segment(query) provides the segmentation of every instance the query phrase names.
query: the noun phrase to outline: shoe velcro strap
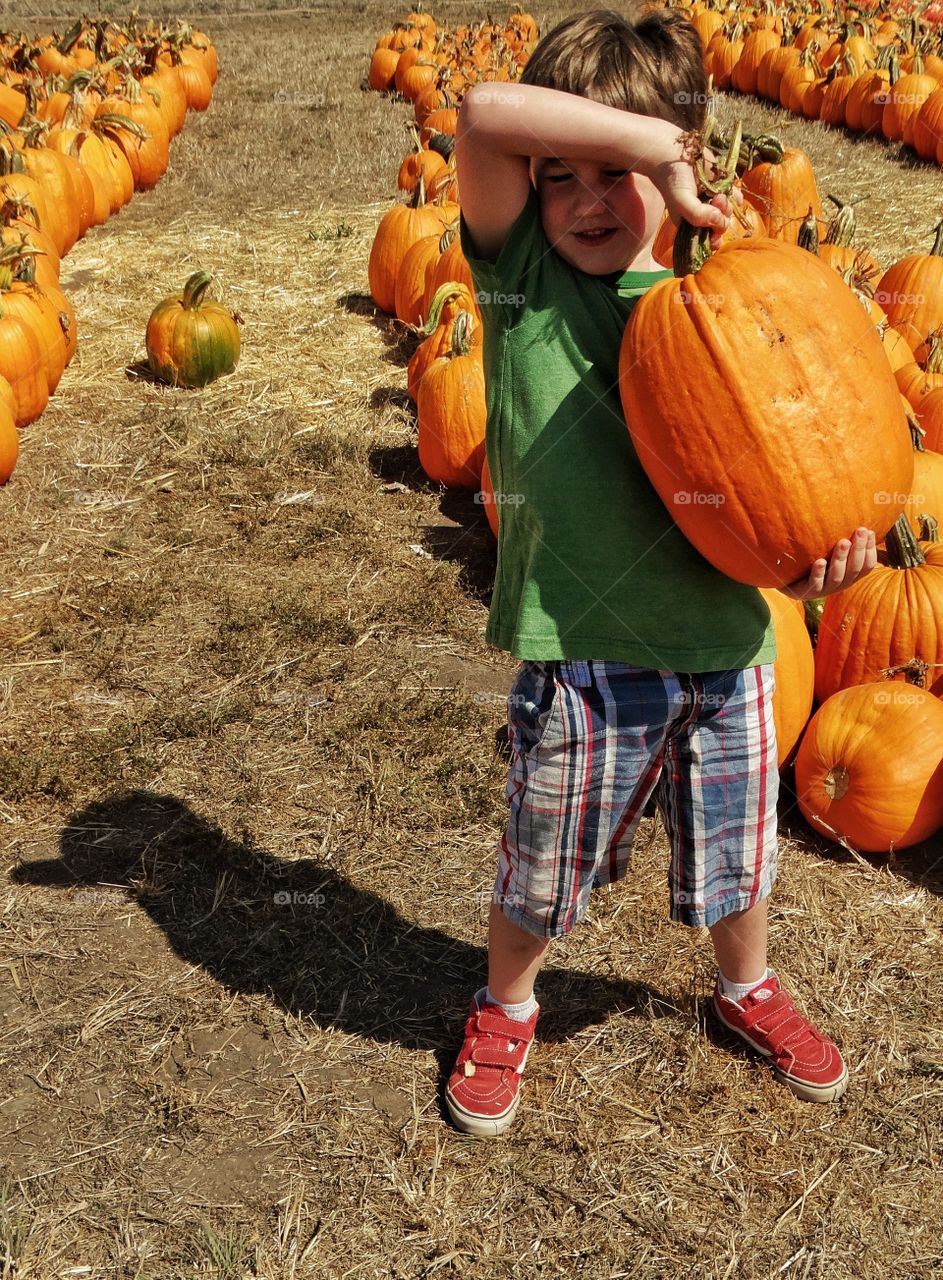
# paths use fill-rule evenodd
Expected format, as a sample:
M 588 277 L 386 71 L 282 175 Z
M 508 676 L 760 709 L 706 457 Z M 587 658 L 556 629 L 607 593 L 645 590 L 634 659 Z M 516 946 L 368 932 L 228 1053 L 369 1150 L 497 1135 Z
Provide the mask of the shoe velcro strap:
M 525 1023 L 512 1020 L 500 1010 L 487 1006 L 477 1014 L 477 1027 L 481 1033 L 499 1035 L 509 1040 L 530 1042 L 532 1034 Z
M 499 1067 L 504 1067 L 516 1070 L 519 1066 L 523 1055 L 520 1049 L 513 1053 L 490 1042 L 485 1042 L 474 1045 L 468 1058 L 477 1065 Z
M 790 997 L 781 991 L 766 1000 L 757 1004 L 751 1009 L 744 1010 L 741 1005 L 742 1022 L 746 1028 L 751 1028 L 758 1022 L 766 1018 L 772 1013 L 791 1013 L 798 1017 L 800 1016 L 796 1010 Z

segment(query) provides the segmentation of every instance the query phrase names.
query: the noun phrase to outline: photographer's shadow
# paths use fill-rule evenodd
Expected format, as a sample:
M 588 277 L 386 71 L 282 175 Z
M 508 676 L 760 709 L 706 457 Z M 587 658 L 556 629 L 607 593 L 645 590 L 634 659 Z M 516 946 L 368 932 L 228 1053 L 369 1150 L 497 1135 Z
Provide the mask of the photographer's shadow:
M 285 1009 L 319 1023 L 367 1038 L 437 1052 L 444 1067 L 452 1059 L 472 990 L 485 982 L 486 950 L 406 919 L 380 896 L 355 885 L 328 865 L 310 859 L 288 861 L 229 838 L 176 797 L 140 790 L 108 797 L 73 815 L 60 836 L 60 858 L 20 863 L 11 874 L 15 883 L 68 887 L 118 884 L 158 924 L 181 959 L 201 967 L 232 992 L 266 992 Z M 548 1011 L 541 1024 L 541 1038 L 552 1042 L 618 1012 L 654 1017 L 675 1012 L 653 988 L 558 968 L 544 970 L 538 983 Z

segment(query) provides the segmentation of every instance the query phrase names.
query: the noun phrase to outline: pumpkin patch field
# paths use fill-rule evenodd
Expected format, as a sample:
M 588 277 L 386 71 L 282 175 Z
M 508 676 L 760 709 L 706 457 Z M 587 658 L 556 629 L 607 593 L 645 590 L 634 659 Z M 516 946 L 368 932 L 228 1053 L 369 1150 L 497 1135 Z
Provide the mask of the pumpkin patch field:
M 496 1142 L 474 1142 L 448 1125 L 441 1101 L 472 991 L 486 979 L 485 931 L 508 767 L 499 742 L 516 663 L 483 643 L 498 526 L 479 436 L 481 315 L 458 251 L 449 93 L 525 61 L 536 31 L 503 9 L 449 0 L 410 28 L 388 3 L 278 5 L 177 0 L 130 20 L 205 35 L 219 64 L 211 95 L 169 143 L 164 170 L 58 251 L 24 255 L 32 210 L 8 210 L 0 253 L 0 327 L 40 282 L 48 287 L 41 412 L 29 414 L 0 387 L 0 547 L 0 1278 L 7 1280 L 497 1278 L 859 1280 L 865 1273 L 926 1280 L 943 1275 L 943 808 L 928 790 L 943 744 L 936 614 L 943 315 L 936 316 L 943 176 L 930 151 L 938 48 L 880 51 L 910 36 L 904 10 L 854 32 L 801 6 L 695 12 L 718 82 L 717 143 L 743 131 L 730 159 L 755 197 L 736 236 L 771 239 L 772 190 L 789 187 L 796 252 L 819 252 L 803 277 L 829 291 L 868 360 L 890 359 L 868 391 L 894 429 L 872 445 L 867 418 L 853 434 L 828 389 L 851 396 L 854 354 L 808 360 L 816 398 L 859 470 L 837 480 L 835 507 L 880 472 L 886 564 L 822 609 L 814 657 L 801 609 L 763 581 L 783 655 L 777 722 L 784 765 L 778 878 L 771 909 L 770 963 L 846 1053 L 852 1080 L 838 1104 L 802 1104 L 707 1019 L 714 974 L 709 936 L 668 922 L 666 837 L 658 817 L 643 818 L 628 879 L 594 898 L 588 919 L 552 952 L 536 988 L 543 1008 L 516 1129 Z M 0 0 L 0 52 L 25 29 L 53 71 L 146 78 L 109 61 L 135 45 L 125 12 L 62 12 Z M 165 332 L 187 310 L 219 325 L 187 375 Z M 420 227 L 405 274 L 378 230 L 396 204 Z M 17 141 L 15 74 L 0 75 L 0 153 L 22 150 Z M 473 43 L 489 20 L 497 29 L 443 85 L 445 32 Z M 732 46 L 752 36 L 753 84 L 734 81 Z M 90 156 L 114 123 L 74 125 Z M 541 31 L 581 5 L 531 10 Z M 896 301 L 924 291 L 928 309 L 888 316 Z M 884 130 L 875 113 L 905 76 Z M 783 18 L 803 46 L 780 53 Z M 657 250 L 671 260 L 673 231 L 664 227 Z M 645 394 L 627 375 L 626 400 Z

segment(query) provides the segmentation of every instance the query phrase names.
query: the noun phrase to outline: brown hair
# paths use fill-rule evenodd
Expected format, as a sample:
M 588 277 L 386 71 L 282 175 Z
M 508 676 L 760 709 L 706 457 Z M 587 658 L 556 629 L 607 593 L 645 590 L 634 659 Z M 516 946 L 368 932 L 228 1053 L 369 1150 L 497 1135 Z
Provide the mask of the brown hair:
M 668 120 L 687 130 L 703 127 L 706 112 L 707 90 L 701 41 L 692 23 L 679 11 L 630 3 L 627 16 L 604 8 L 576 14 L 563 20 L 539 41 L 520 81 L 583 96 L 606 105 Z

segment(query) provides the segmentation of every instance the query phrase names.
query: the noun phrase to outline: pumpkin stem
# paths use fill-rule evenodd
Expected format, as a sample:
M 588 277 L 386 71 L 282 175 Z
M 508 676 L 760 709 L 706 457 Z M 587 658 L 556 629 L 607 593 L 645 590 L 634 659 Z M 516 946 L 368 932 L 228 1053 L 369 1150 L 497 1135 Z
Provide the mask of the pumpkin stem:
M 452 330 L 450 356 L 454 358 L 468 355 L 470 350 L 470 333 L 469 324 L 470 316 L 467 311 L 461 310 L 455 316 Z
M 927 341 L 927 353 L 923 367 L 927 373 L 943 373 L 943 325 L 942 327 L 933 330 L 929 333 Z
M 199 271 L 192 274 L 186 281 L 181 301 L 184 310 L 198 309 L 202 303 L 206 291 L 212 281 L 212 276 L 205 272 Z
M 931 255 L 938 256 L 943 256 L 943 220 L 941 220 L 934 229 L 934 240 L 930 251 Z
M 704 159 L 704 140 L 718 137 L 715 118 L 709 117 L 702 134 L 688 134 L 687 145 L 692 157 L 696 177 L 702 189 L 699 198 L 705 203 L 709 202 L 712 195 L 729 192 L 735 181 L 742 140 L 742 120 L 738 120 L 729 142 L 726 159 L 713 165 L 719 172 L 716 176 L 707 174 Z M 676 276 L 682 278 L 699 270 L 711 255 L 711 227 L 694 227 L 683 218 L 678 225 L 673 248 L 673 269 Z
M 940 542 L 939 523 L 932 515 L 925 513 L 918 514 L 918 521 L 920 525 L 920 540 L 924 542 L 933 543 Z
M 800 226 L 797 238 L 798 247 L 808 251 L 817 256 L 819 255 L 819 237 L 817 220 L 810 205 L 808 212 Z
M 916 568 L 926 563 L 926 559 L 907 519 L 906 514 L 902 514 L 891 529 L 885 534 L 885 546 L 888 564 L 892 568 L 904 570 Z
M 904 674 L 906 683 L 922 689 L 927 689 L 927 675 L 931 666 L 940 664 L 930 664 L 915 657 L 902 664 L 884 669 L 880 673 L 882 678 L 890 679 L 899 674 Z
M 466 286 L 457 281 L 450 281 L 441 285 L 434 295 L 430 305 L 430 312 L 425 324 L 417 329 L 418 333 L 425 337 L 430 336 L 439 325 L 442 310 L 447 302 L 466 291 Z
M 847 202 L 843 202 L 831 195 L 826 196 L 837 207 L 837 211 L 833 218 L 829 221 L 824 241 L 827 244 L 833 244 L 839 246 L 850 246 L 856 230 L 856 220 L 853 205 Z
M 824 598 L 818 598 L 804 601 L 804 611 L 806 627 L 809 633 L 810 639 L 814 647 L 816 642 L 821 618 L 825 602 Z

